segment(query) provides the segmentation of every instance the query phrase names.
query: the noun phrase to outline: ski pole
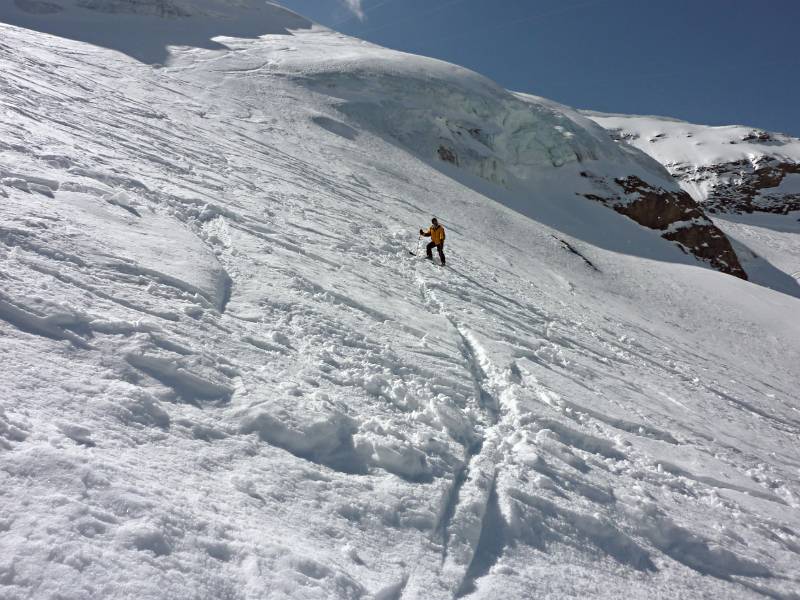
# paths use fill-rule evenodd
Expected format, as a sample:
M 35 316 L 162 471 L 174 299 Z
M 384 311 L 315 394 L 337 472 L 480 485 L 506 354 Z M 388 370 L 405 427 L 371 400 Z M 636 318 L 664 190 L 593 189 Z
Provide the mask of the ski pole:
M 416 249 L 416 250 L 414 253 L 408 252 L 414 256 L 418 256 L 419 250 L 420 249 L 421 233 L 418 237 L 418 241 Z

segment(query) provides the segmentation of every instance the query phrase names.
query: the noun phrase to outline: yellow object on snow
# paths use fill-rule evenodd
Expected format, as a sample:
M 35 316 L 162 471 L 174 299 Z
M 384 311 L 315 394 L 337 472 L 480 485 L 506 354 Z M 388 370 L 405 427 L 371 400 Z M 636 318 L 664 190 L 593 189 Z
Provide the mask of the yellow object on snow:
M 431 237 L 431 241 L 437 245 L 443 243 L 445 239 L 445 228 L 441 225 L 436 226 L 432 226 L 426 231 L 422 234 L 426 237 Z

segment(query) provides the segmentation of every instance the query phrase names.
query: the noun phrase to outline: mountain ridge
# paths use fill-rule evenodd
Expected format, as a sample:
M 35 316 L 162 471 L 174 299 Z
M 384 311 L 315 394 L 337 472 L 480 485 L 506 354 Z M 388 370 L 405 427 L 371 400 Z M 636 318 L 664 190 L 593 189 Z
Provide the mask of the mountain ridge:
M 800 139 L 787 135 L 739 125 L 723 126 L 703 126 L 671 118 L 598 113 L 590 111 L 582 112 L 611 131 L 613 136 L 644 151 L 665 166 L 688 193 L 712 213 L 746 213 L 761 212 L 784 214 L 800 210 Z

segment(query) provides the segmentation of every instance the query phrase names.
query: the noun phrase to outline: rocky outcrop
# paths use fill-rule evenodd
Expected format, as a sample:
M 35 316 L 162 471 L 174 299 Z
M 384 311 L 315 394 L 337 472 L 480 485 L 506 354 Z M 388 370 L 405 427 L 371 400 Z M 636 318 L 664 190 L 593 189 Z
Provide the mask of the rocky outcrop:
M 177 17 L 189 17 L 193 14 L 189 9 L 171 0 L 77 0 L 76 5 L 80 7 L 95 11 L 113 14 L 127 14 L 152 15 L 164 18 Z
M 443 161 L 458 165 L 458 160 L 456 152 L 451 148 L 447 147 L 443 145 L 440 145 L 437 152 L 440 159 Z
M 602 194 L 583 194 L 589 199 L 598 201 L 648 228 L 661 231 L 661 237 L 676 243 L 685 251 L 720 271 L 747 280 L 747 276 L 730 242 L 723 232 L 710 221 L 698 204 L 685 191 L 676 192 L 652 186 L 636 176 L 614 179 L 613 184 L 584 170 L 581 175 L 593 180 L 597 188 L 603 190 Z
M 630 217 L 642 225 L 652 229 L 663 229 L 677 222 L 682 222 L 706 218 L 704 213 L 694 201 L 684 192 L 676 193 L 651 186 L 636 176 L 630 176 L 624 179 L 619 178 L 615 179 L 615 183 L 622 188 L 627 196 L 636 195 L 637 199 L 627 204 L 622 204 L 615 207 L 617 211 Z
M 788 193 L 779 189 L 787 175 L 800 173 L 800 163 L 789 162 L 767 156 L 762 156 L 749 160 L 744 159 L 732 162 L 715 164 L 710 166 L 678 165 L 666 165 L 673 175 L 680 181 L 696 184 L 711 183 L 705 204 L 708 211 L 712 213 L 742 213 L 765 212 L 783 214 L 800 210 L 800 193 Z

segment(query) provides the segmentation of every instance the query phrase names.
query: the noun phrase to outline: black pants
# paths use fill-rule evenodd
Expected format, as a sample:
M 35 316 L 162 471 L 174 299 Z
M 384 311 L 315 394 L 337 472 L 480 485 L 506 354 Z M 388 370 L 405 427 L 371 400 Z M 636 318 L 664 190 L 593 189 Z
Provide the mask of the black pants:
M 431 242 L 427 245 L 426 250 L 427 258 L 432 260 L 432 251 L 435 246 L 437 248 L 439 257 L 443 266 L 445 263 L 445 256 L 443 250 L 444 242 L 438 244 Z

